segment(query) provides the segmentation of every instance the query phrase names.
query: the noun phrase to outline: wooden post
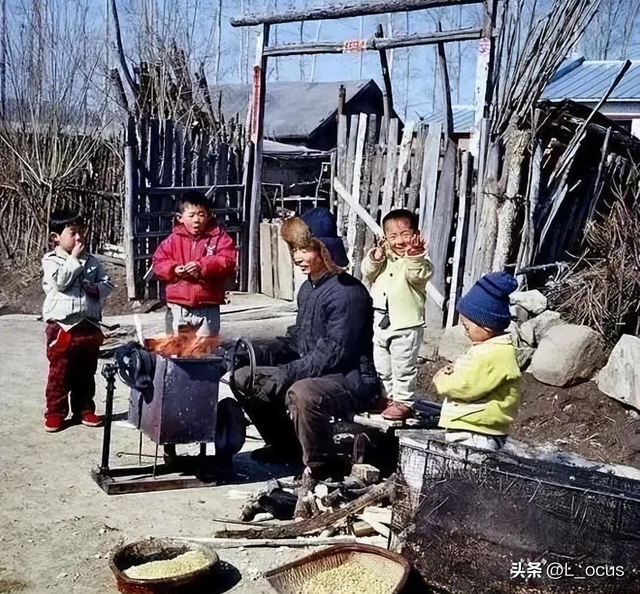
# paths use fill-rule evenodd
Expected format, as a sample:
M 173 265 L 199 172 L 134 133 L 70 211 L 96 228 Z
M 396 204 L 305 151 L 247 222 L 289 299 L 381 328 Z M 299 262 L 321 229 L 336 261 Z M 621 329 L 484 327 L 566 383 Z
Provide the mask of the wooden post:
M 496 26 L 497 6 L 497 0 L 484 0 L 485 8 L 485 19 L 484 36 L 478 44 L 478 56 L 476 72 L 476 84 L 474 100 L 474 125 L 469 145 L 469 150 L 474 158 L 477 159 L 481 143 L 486 141 L 481 136 L 481 119 L 489 117 L 489 107 L 492 101 L 493 91 L 492 81 L 494 65 L 495 49 L 494 31 Z
M 257 40 L 256 63 L 254 67 L 254 80 L 252 105 L 251 142 L 254 148 L 254 154 L 250 193 L 249 234 L 248 290 L 255 293 L 259 292 L 260 274 L 260 242 L 261 186 L 264 114 L 266 91 L 266 76 L 267 58 L 263 53 L 269 42 L 269 25 L 263 25 L 262 31 Z
M 356 152 L 353 167 L 353 172 L 351 188 L 351 195 L 356 202 L 360 204 L 360 196 L 362 173 L 362 168 L 364 155 L 368 118 L 367 114 L 361 113 L 359 117 L 357 133 L 357 137 Z M 348 218 L 347 235 L 348 257 L 353 267 L 354 261 L 356 238 L 356 229 L 358 218 L 357 212 L 351 208 Z M 352 275 L 355 271 L 352 268 Z
M 138 180 L 136 158 L 136 143 L 135 124 L 131 116 L 127 124 L 125 151 L 125 188 L 123 241 L 125 253 L 125 267 L 128 299 L 133 300 L 137 298 L 135 271 L 136 262 L 135 257 L 135 225 L 138 196 Z
M 448 141 L 447 140 L 453 136 L 454 128 L 450 85 L 448 69 L 446 58 L 445 48 L 443 43 L 437 43 L 438 59 L 438 66 L 443 92 L 445 118 L 444 123 L 445 147 Z
M 383 90 L 383 113 L 388 122 L 392 116 L 393 106 L 393 96 L 390 72 L 389 69 L 387 54 L 385 49 L 378 50 L 383 78 L 384 83 Z M 376 31 L 376 38 L 383 38 L 384 34 L 382 24 L 379 24 Z
M 462 279 L 464 268 L 464 261 L 468 239 L 470 198 L 471 194 L 471 183 L 473 171 L 473 157 L 468 151 L 463 154 L 460 182 L 457 221 L 456 227 L 451 286 L 450 291 L 446 326 L 451 328 L 454 324 L 456 313 L 455 307 L 462 287 Z

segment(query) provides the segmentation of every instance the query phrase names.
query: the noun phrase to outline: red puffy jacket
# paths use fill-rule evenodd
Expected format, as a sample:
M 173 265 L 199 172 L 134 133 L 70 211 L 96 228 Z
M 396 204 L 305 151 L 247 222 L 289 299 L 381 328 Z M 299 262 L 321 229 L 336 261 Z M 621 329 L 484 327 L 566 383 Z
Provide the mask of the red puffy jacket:
M 166 292 L 167 302 L 189 307 L 200 307 L 223 304 L 225 296 L 225 280 L 234 276 L 236 263 L 236 248 L 230 236 L 218 226 L 209 226 L 201 236 L 192 236 L 183 225 L 177 225 L 170 236 L 160 244 L 153 256 L 153 270 L 158 279 L 167 283 Z M 192 261 L 198 262 L 201 267 L 201 275 L 198 279 L 178 277 L 175 273 L 175 268 Z

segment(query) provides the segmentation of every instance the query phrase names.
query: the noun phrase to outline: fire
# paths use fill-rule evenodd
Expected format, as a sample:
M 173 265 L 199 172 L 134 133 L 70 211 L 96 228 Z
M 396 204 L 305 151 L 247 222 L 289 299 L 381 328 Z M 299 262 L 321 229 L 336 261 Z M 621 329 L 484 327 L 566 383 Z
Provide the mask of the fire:
M 214 354 L 220 345 L 220 340 L 218 335 L 214 336 L 204 337 L 196 335 L 196 329 L 181 329 L 176 335 L 147 339 L 145 343 L 146 348 L 151 352 L 167 357 L 194 357 L 196 358 L 208 356 Z

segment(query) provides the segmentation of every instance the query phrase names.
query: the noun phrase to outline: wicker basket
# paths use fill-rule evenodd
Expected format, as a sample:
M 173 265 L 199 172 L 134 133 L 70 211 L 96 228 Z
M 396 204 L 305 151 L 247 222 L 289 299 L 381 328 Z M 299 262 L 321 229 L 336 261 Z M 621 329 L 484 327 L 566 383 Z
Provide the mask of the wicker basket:
M 206 545 L 174 539 L 149 539 L 121 546 L 114 551 L 110 561 L 110 566 L 115 576 L 119 592 L 126 594 L 201 594 L 211 582 L 214 568 L 219 564 L 219 556 Z M 154 561 L 168 560 L 191 551 L 201 551 L 210 559 L 209 564 L 205 567 L 177 577 L 157 579 L 134 579 L 126 576 L 123 572 L 132 566 Z
M 355 545 L 336 545 L 265 573 L 265 577 L 277 592 L 281 594 L 298 594 L 306 581 L 312 576 L 322 571 L 340 566 L 348 561 L 354 561 L 373 574 L 379 576 L 392 577 L 396 585 L 388 594 L 398 594 L 404 588 L 410 572 L 410 565 L 404 558 L 395 553 L 373 546 L 353 544 Z

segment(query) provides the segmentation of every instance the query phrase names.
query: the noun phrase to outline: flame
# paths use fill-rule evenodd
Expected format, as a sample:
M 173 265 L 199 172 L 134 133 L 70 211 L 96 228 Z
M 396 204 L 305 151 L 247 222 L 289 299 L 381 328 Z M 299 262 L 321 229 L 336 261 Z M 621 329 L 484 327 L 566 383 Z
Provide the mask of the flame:
M 195 329 L 181 329 L 178 334 L 155 338 L 148 339 L 144 342 L 148 351 L 167 357 L 185 357 L 196 358 L 205 357 L 214 354 L 220 345 L 220 340 L 218 335 L 205 337 L 197 336 Z

